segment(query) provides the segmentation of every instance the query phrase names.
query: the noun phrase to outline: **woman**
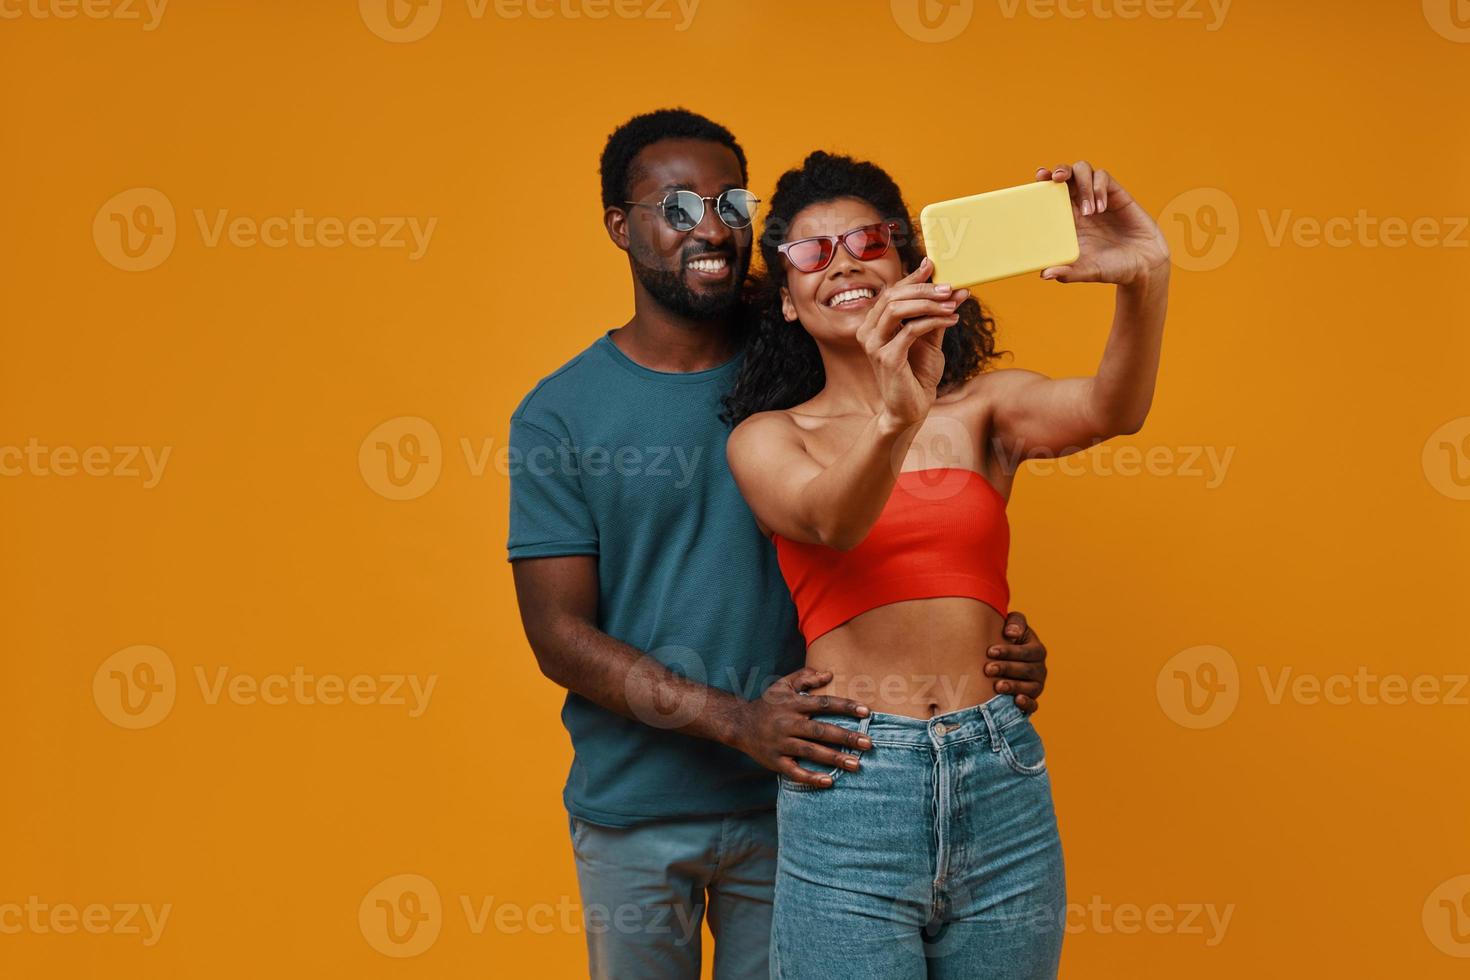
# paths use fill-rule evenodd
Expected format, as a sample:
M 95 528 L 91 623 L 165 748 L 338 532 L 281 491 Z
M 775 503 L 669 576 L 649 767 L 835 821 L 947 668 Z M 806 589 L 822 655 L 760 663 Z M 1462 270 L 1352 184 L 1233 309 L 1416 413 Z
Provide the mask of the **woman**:
M 834 674 L 829 684 L 805 693 L 858 699 L 874 709 L 863 718 L 820 714 L 820 723 L 855 730 L 848 752 L 818 747 L 779 777 L 779 861 L 772 940 L 772 975 L 787 978 L 1054 978 L 1060 955 L 1065 899 L 1062 857 L 1041 740 L 1010 694 L 997 694 L 978 652 L 999 640 L 1008 601 L 1006 504 L 1021 461 L 1071 452 L 1140 428 L 1152 400 L 1169 284 L 1169 250 L 1155 223 L 1110 175 L 1083 162 L 1035 173 L 1069 185 L 1081 251 L 1074 264 L 1042 271 L 1043 279 L 1117 285 L 1113 327 L 1095 377 L 1056 380 L 1025 370 L 994 369 L 993 323 L 969 291 L 930 282 L 933 267 L 909 232 L 908 209 L 891 177 L 873 165 L 819 152 L 779 179 L 761 245 L 769 277 L 739 378 L 725 406 L 736 427 L 728 442 L 728 463 L 763 532 L 772 537 L 807 640 L 807 664 Z

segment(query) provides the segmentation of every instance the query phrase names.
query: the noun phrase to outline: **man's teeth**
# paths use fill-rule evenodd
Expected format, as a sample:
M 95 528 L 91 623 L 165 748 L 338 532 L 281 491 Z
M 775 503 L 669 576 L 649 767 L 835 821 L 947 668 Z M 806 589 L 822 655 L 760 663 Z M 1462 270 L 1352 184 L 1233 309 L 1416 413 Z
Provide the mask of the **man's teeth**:
M 873 290 L 865 287 L 846 290 L 837 294 L 828 301 L 828 305 L 834 307 L 844 303 L 859 300 L 872 298 L 876 295 Z
M 697 271 L 713 273 L 723 271 L 727 265 L 727 260 L 724 258 L 708 258 L 706 259 L 697 259 L 693 260 L 688 263 L 689 268 Z

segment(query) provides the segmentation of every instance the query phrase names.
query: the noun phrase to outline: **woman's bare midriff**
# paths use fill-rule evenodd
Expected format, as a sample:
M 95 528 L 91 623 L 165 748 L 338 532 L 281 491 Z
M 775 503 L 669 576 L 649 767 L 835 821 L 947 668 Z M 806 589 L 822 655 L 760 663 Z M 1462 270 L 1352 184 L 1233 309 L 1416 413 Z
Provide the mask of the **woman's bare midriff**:
M 832 682 L 811 692 L 854 699 L 877 711 L 925 719 L 985 702 L 995 694 L 994 680 L 985 674 L 986 650 L 1001 639 L 1004 620 L 994 608 L 978 600 L 962 597 L 939 597 L 890 603 L 865 612 L 817 638 L 807 649 L 806 665 L 835 673 Z

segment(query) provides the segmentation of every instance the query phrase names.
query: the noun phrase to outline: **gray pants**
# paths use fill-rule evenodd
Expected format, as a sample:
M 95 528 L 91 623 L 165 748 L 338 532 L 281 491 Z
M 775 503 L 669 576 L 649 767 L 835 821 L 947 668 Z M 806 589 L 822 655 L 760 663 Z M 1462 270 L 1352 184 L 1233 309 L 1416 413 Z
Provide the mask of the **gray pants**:
M 774 810 L 718 817 L 664 821 L 623 829 L 606 827 L 569 817 L 588 943 L 590 975 L 594 980 L 699 980 L 701 963 L 701 922 L 706 912 L 715 942 L 713 973 L 715 980 L 767 980 L 777 838 Z

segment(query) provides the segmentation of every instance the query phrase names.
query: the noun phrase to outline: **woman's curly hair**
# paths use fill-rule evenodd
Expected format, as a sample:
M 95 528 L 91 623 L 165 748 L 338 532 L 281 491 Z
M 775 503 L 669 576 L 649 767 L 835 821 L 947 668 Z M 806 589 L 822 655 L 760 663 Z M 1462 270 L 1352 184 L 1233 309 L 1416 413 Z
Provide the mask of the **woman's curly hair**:
M 801 325 L 785 321 L 780 298 L 787 274 L 777 249 L 796 216 L 810 205 L 851 197 L 868 203 L 886 220 L 900 223 L 893 240 L 906 271 L 915 270 L 925 255 L 898 186 L 890 176 L 875 164 L 817 150 L 806 157 L 801 165 L 781 175 L 774 192 L 759 244 L 766 274 L 750 280 L 751 295 L 744 314 L 745 355 L 734 386 L 724 400 L 721 418 L 732 427 L 757 412 L 789 408 L 815 396 L 825 385 L 824 369 L 817 344 Z M 970 379 L 1002 352 L 995 349 L 994 320 L 973 296 L 958 307 L 959 321 L 946 330 L 941 344 L 946 364 L 939 386 L 942 391 Z

